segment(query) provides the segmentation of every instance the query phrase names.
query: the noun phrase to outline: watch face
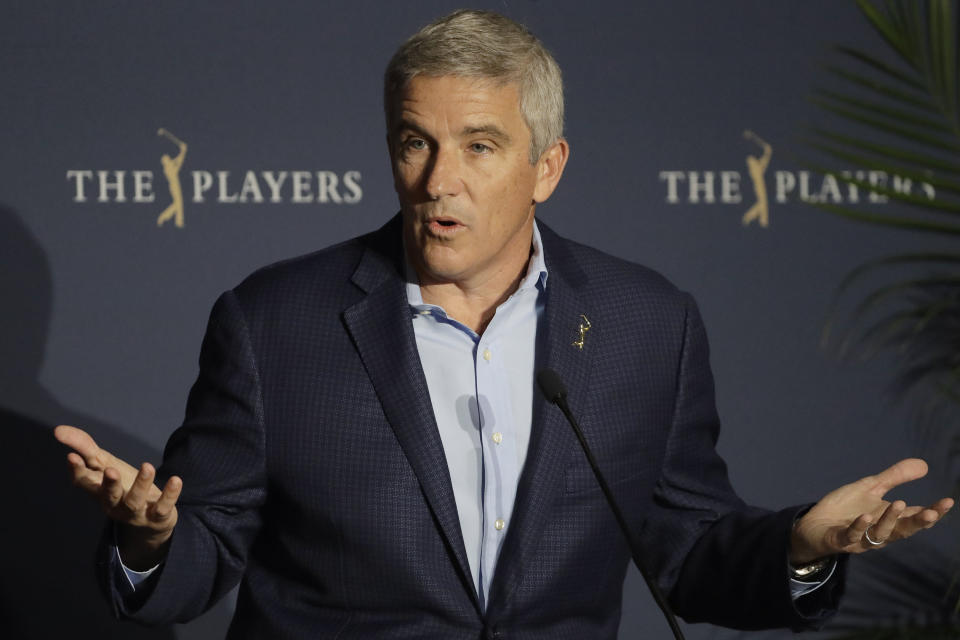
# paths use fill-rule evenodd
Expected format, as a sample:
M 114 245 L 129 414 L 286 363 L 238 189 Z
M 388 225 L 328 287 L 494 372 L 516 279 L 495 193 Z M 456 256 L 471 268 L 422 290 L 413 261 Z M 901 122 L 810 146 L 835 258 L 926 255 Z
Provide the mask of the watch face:
M 828 560 L 823 559 L 812 563 L 798 567 L 792 567 L 792 573 L 796 579 L 809 578 L 823 570 L 828 565 Z

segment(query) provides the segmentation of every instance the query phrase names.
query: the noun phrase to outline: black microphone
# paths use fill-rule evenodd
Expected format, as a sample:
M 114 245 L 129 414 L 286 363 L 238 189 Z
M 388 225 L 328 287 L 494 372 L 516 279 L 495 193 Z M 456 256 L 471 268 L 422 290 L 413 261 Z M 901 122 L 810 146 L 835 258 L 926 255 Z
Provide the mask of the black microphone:
M 551 403 L 556 405 L 563 413 L 573 429 L 607 501 L 630 548 L 634 563 L 644 579 L 655 601 L 664 614 L 676 640 L 685 640 L 676 619 L 659 587 L 649 574 L 642 561 L 639 546 L 636 542 L 621 510 L 616 502 L 608 485 L 599 468 L 582 431 L 567 404 L 567 390 L 560 376 L 553 369 L 545 368 L 538 372 L 537 381 L 544 396 Z
M 560 402 L 565 402 L 567 391 L 565 386 L 562 380 L 556 372 L 548 368 L 546 368 L 539 371 L 537 375 L 537 380 L 543 394 L 550 403 L 556 404 Z

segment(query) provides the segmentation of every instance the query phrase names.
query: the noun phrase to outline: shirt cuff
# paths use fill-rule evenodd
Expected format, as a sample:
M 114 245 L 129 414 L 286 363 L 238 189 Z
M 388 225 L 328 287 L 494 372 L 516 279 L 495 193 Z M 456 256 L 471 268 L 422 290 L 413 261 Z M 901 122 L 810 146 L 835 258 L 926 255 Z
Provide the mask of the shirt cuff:
M 160 566 L 160 564 L 144 571 L 136 571 L 131 569 L 124 565 L 116 546 L 115 551 L 118 562 L 123 571 L 125 577 L 131 588 L 135 591 L 137 587 L 149 578 Z
M 117 575 L 119 582 L 128 585 L 130 589 L 129 593 L 135 592 L 138 586 L 143 584 L 162 564 L 162 562 L 149 569 L 142 571 L 136 571 L 129 568 L 124 564 L 119 552 L 119 549 L 116 538 L 116 525 L 113 526 L 113 536 L 114 540 L 113 549 L 117 562 L 117 567 L 122 570 L 122 575 Z

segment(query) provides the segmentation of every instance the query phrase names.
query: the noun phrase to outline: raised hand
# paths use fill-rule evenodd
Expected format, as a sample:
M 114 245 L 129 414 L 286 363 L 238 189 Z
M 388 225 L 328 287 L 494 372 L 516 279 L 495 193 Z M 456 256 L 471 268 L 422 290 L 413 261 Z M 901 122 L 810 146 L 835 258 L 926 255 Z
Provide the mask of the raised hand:
M 182 488 L 182 480 L 176 476 L 169 478 L 162 491 L 154 484 L 155 470 L 151 464 L 144 462 L 139 470 L 98 446 L 91 436 L 84 431 L 70 426 L 62 425 L 53 430 L 56 439 L 74 450 L 67 455 L 74 484 L 98 500 L 107 516 L 123 526 L 118 527 L 118 542 L 124 563 L 132 569 L 146 569 L 156 565 L 164 556 L 166 547 L 177 521 L 176 503 Z
M 876 475 L 868 476 L 830 492 L 808 511 L 797 523 L 792 534 L 790 560 L 795 565 L 805 564 L 819 558 L 839 553 L 858 553 L 883 547 L 895 541 L 907 538 L 922 529 L 930 528 L 939 521 L 954 504 L 952 499 L 944 498 L 928 506 L 909 506 L 901 500 L 888 501 L 883 498 L 892 488 L 927 475 L 927 463 L 920 459 L 904 459 Z

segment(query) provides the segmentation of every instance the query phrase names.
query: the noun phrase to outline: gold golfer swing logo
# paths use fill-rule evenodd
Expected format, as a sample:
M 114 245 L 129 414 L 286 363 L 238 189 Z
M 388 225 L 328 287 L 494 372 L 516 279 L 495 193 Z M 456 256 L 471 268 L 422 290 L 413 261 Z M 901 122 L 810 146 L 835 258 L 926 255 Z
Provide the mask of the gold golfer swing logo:
M 760 226 L 766 228 L 769 224 L 769 204 L 765 182 L 765 172 L 769 166 L 773 147 L 750 130 L 744 130 L 744 138 L 758 144 L 764 152 L 760 157 L 748 155 L 746 161 L 749 175 L 753 184 L 757 202 L 743 215 L 742 224 L 746 226 L 756 220 Z
M 157 218 L 157 227 L 161 226 L 166 222 L 172 219 L 176 228 L 182 228 L 184 224 L 184 206 L 183 195 L 179 175 L 188 147 L 185 143 L 164 128 L 160 128 L 156 135 L 165 137 L 178 147 L 179 153 L 175 158 L 167 154 L 162 154 L 161 161 L 163 171 L 167 181 L 172 202 Z
M 587 331 L 593 326 L 585 315 L 581 314 L 580 317 L 581 322 L 579 324 L 578 328 L 579 336 L 572 344 L 572 345 L 583 351 Z

